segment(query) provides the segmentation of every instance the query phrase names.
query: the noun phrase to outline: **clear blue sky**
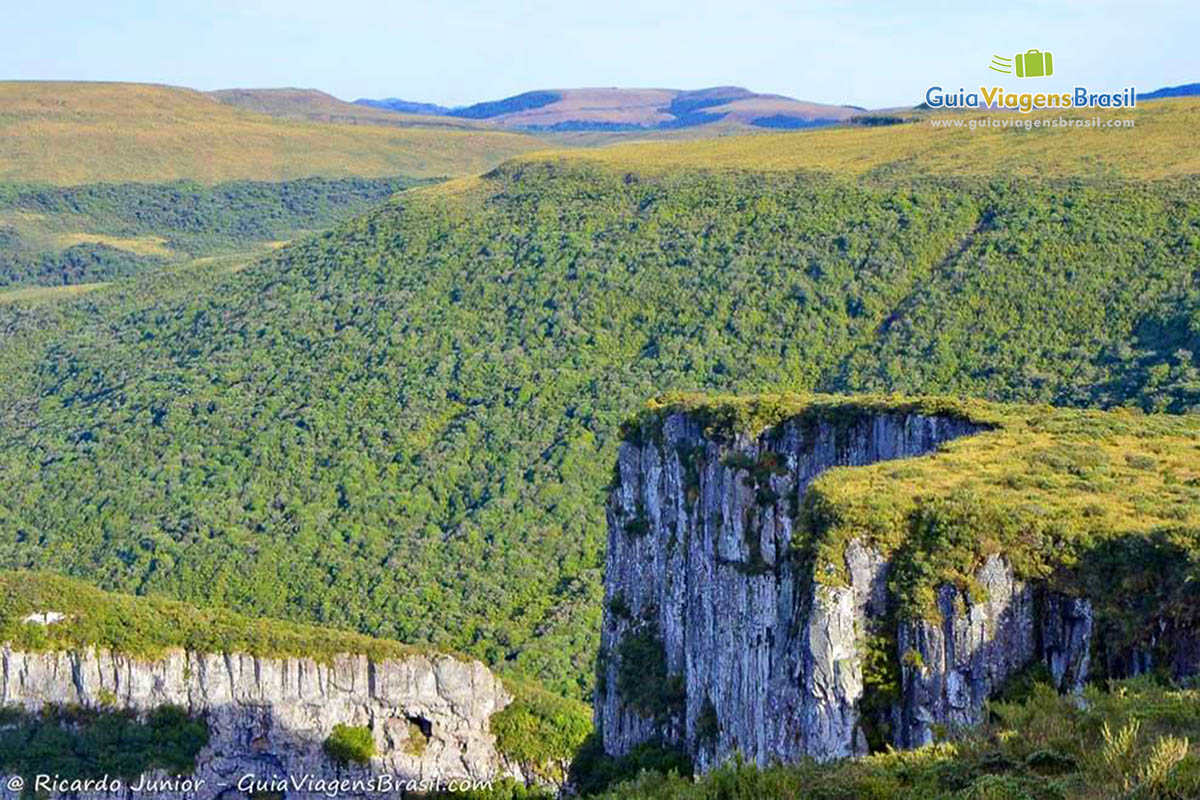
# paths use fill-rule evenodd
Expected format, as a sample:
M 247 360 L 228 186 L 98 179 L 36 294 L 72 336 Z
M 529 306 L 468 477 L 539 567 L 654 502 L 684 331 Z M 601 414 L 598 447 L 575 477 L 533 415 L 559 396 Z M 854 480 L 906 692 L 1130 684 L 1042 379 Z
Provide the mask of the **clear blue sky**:
M 929 84 L 974 87 L 1000 78 L 986 69 L 990 56 L 1034 48 L 1053 51 L 1056 67 L 1053 86 L 1085 85 L 1110 89 L 1133 84 L 1141 90 L 1200 80 L 1200 0 L 1070 0 L 971 2 L 750 2 L 694 0 L 613 0 L 576 3 L 569 0 L 212 0 L 208 2 L 132 0 L 5 0 L 0 17 L 0 78 L 147 81 L 209 89 L 236 87 L 295 86 L 320 88 L 345 99 L 391 96 L 459 105 L 533 89 L 584 86 L 656 86 L 687 89 L 728 83 L 813 100 L 877 107 L 918 102 Z

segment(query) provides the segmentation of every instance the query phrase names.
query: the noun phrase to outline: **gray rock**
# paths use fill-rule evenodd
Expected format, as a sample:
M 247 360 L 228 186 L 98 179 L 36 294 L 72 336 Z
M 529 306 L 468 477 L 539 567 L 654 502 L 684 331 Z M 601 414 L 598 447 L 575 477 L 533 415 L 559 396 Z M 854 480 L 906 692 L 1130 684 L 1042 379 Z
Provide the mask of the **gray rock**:
M 596 692 L 595 717 L 607 753 L 620 756 L 643 742 L 655 741 L 685 750 L 703 771 L 737 753 L 760 765 L 812 757 L 823 760 L 863 754 L 867 739 L 862 716 L 864 639 L 894 633 L 902 696 L 890 713 L 894 745 L 913 748 L 933 740 L 936 729 L 978 723 L 985 701 L 1015 673 L 1042 657 L 1062 691 L 1080 691 L 1087 673 L 1092 624 L 1090 604 L 1022 583 L 1002 557 L 990 556 L 977 572 L 975 600 L 950 585 L 938 589 L 938 621 L 892 622 L 886 585 L 889 564 L 879 553 L 855 540 L 845 549 L 844 579 L 818 572 L 791 550 L 795 510 L 811 481 L 826 469 L 927 454 L 944 442 L 978 430 L 966 421 L 917 415 L 879 414 L 836 422 L 793 420 L 758 438 L 719 443 L 706 437 L 695 420 L 678 414 L 664 420 L 661 441 L 623 445 L 618 456 L 618 480 L 609 500 L 602 675 Z M 639 665 L 622 665 L 627 636 L 648 630 L 660 635 L 667 673 L 684 688 L 679 704 L 650 718 L 625 694 L 643 690 L 651 675 Z
M 307 775 L 323 781 L 390 775 L 400 779 L 435 781 L 520 777 L 519 769 L 504 762 L 489 730 L 489 717 L 512 701 L 501 682 L 483 664 L 440 655 L 418 655 L 375 662 L 362 655 L 342 655 L 325 664 L 306 658 L 262 658 L 244 654 L 219 654 L 172 651 L 160 658 L 143 660 L 104 650 L 33 653 L 15 651 L 6 646 L 0 650 L 0 702 L 34 711 L 48 704 L 122 708 L 142 712 L 170 704 L 207 718 L 211 739 L 198 756 L 194 778 L 204 783 L 198 790 L 133 793 L 127 785 L 119 793 L 81 792 L 78 797 L 211 798 L 229 792 L 246 774 L 285 780 Z M 325 756 L 322 745 L 337 724 L 367 726 L 374 736 L 377 754 L 367 766 L 340 766 Z M 322 797 L 322 792 L 291 788 L 286 795 L 293 798 Z M 367 796 L 373 792 L 350 790 L 344 796 Z M 19 795 L 5 788 L 5 798 Z
M 877 553 L 855 542 L 846 551 L 847 586 L 823 581 L 791 553 L 795 506 L 814 477 L 834 465 L 858 465 L 927 453 L 945 441 L 977 430 L 962 420 L 914 415 L 882 414 L 839 423 L 789 421 L 768 436 L 723 445 L 705 438 L 696 421 L 682 414 L 664 420 L 662 442 L 623 445 L 618 456 L 619 478 L 608 505 L 609 545 L 606 565 L 602 673 L 594 714 L 607 752 L 620 756 L 642 742 L 656 740 L 686 749 L 703 769 L 738 752 L 758 764 L 812 757 L 827 759 L 860 753 L 866 748 L 857 707 L 863 693 L 861 641 L 871 621 L 886 614 L 886 561 Z M 630 633 L 649 627 L 661 635 L 667 671 L 683 682 L 685 702 L 652 720 L 621 696 L 622 643 Z M 698 726 L 709 703 L 717 715 L 717 733 L 712 735 L 711 719 Z

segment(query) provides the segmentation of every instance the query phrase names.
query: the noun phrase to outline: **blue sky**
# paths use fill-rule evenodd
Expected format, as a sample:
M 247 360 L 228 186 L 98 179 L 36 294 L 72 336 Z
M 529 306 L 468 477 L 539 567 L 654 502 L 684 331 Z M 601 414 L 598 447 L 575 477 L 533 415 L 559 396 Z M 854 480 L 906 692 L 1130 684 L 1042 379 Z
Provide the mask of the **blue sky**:
M 1046 89 L 1079 84 L 1106 90 L 1134 84 L 1140 90 L 1200 80 L 1200 1 L 1180 0 L 1031 2 L 1002 0 L 989 4 L 958 2 L 710 2 L 706 0 L 559 2 L 363 0 L 227 0 L 159 2 L 140 0 L 29 2 L 7 0 L 0 16 L 0 79 L 61 79 L 159 82 L 205 89 L 274 86 L 314 87 L 345 98 L 394 96 L 456 105 L 496 98 L 531 89 L 583 86 L 650 86 L 689 88 L 730 84 L 812 100 L 877 107 L 918 102 L 929 85 L 976 87 L 1006 81 L 986 68 L 991 56 L 1037 48 L 1054 53 L 1056 72 Z

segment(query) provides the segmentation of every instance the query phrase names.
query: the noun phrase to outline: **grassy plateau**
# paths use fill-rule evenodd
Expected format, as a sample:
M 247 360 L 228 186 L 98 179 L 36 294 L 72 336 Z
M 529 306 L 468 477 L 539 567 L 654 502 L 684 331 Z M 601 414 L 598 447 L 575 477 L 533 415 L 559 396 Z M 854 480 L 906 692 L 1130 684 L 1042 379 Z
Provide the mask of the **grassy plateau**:
M 71 185 L 100 182 L 160 182 L 186 179 L 208 184 L 239 180 L 279 181 L 312 176 L 373 178 L 400 175 L 416 178 L 442 177 L 477 173 L 521 152 L 542 146 L 536 138 L 514 133 L 476 129 L 450 130 L 443 126 L 395 127 L 285 119 L 239 108 L 194 90 L 146 84 L 48 82 L 0 82 L 0 181 Z

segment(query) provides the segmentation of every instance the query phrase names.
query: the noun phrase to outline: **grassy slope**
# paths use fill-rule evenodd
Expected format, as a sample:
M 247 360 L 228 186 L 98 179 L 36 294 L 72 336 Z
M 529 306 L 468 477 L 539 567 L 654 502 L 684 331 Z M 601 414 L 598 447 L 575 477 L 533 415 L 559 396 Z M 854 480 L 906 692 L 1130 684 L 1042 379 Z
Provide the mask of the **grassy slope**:
M 1194 177 L 1154 181 L 1096 178 L 1072 138 L 979 134 L 969 144 L 980 178 L 855 176 L 661 168 L 627 147 L 607 155 L 520 161 L 482 177 L 414 191 L 326 236 L 301 242 L 233 276 L 116 286 L 45 310 L 11 302 L 4 315 L 0 412 L 0 556 L 5 564 L 59 569 L 119 587 L 142 588 L 269 615 L 332 621 L 381 635 L 444 644 L 544 677 L 560 691 L 586 692 L 598 621 L 603 486 L 610 474 L 618 423 L 649 396 L 677 387 L 728 391 L 892 388 L 910 374 L 910 392 L 968 392 L 998 399 L 1184 408 L 1199 404 L 1191 342 L 1192 292 L 1200 202 Z M 843 135 L 835 167 L 869 131 L 841 130 L 676 145 L 680 154 L 775 146 L 744 166 L 781 164 L 810 142 Z M 1196 107 L 1185 102 L 1155 105 L 1166 117 L 1136 131 L 1139 152 L 1173 154 L 1153 169 L 1192 170 L 1173 113 L 1190 120 Z M 1007 180 L 986 170 L 1022 154 L 1050 174 L 1082 170 L 1085 180 Z M 981 264 L 993 270 L 991 286 L 969 284 Z M 918 128 L 886 129 L 911 143 Z M 894 368 L 868 371 L 884 352 Z M 939 336 L 949 318 L 964 335 Z
M 34 286 L 0 290 L 0 304 L 9 303 L 32 303 L 71 298 L 105 286 L 106 282 L 97 282 L 60 286 Z
M 518 134 L 476 130 L 450 131 L 443 128 L 394 128 L 371 125 L 345 125 L 285 120 L 235 108 L 201 93 L 186 89 L 141 84 L 0 82 L 0 181 L 25 181 L 66 185 L 105 181 L 159 182 L 186 178 L 206 183 L 245 179 L 280 180 L 309 176 L 340 177 L 381 177 L 385 176 L 434 177 L 477 173 L 518 153 L 542 146 L 536 139 Z
M 1130 110 L 1019 115 L 958 115 L 962 118 L 1028 119 L 1073 118 L 1136 119 L 1135 129 L 1002 129 L 932 128 L 928 118 L 956 118 L 952 115 L 930 115 L 913 124 L 875 128 L 843 128 L 693 141 L 686 144 L 654 142 L 559 154 L 562 158 L 583 159 L 645 174 L 680 169 L 735 169 L 784 171 L 818 169 L 858 175 L 903 176 L 928 175 L 1007 175 L 1075 177 L 1115 176 L 1146 179 L 1200 173 L 1200 150 L 1195 146 L 1200 117 L 1200 99 L 1188 99 L 1148 102 Z M 529 158 L 541 160 L 555 154 L 538 153 Z
M 792 396 L 709 397 L 684 395 L 653 402 L 633 430 L 653 426 L 667 414 L 682 412 L 698 416 L 715 435 L 747 434 L 755 436 L 786 420 L 800 418 L 842 418 L 882 412 L 938 414 L 970 420 L 989 429 L 945 444 L 933 455 L 860 467 L 831 469 L 815 480 L 800 505 L 809 530 L 798 546 L 814 550 L 824 565 L 819 575 L 843 575 L 843 547 L 852 538 L 865 539 L 889 556 L 901 551 L 929 567 L 918 575 L 893 577 L 905 588 L 898 599 L 907 614 L 930 612 L 935 584 L 948 581 L 969 588 L 974 570 L 989 554 L 1002 554 L 1026 577 L 1047 577 L 1079 564 L 1090 551 L 1110 540 L 1161 535 L 1174 536 L 1185 550 L 1200 559 L 1200 417 L 1008 405 L 935 398 Z
M 496 127 L 485 122 L 435 115 L 402 113 L 346 102 L 320 91 L 311 89 L 276 88 L 272 89 L 236 89 L 220 90 L 206 93 L 226 104 L 250 111 L 288 119 L 389 126 L 470 130 L 492 130 Z
M 35 651 L 75 649 L 97 646 L 152 659 L 175 647 L 210 653 L 241 652 L 270 657 L 301 656 L 324 660 L 341 653 L 364 653 L 376 659 L 404 656 L 423 651 L 392 641 L 377 639 L 350 632 L 276 620 L 248 618 L 222 609 L 203 609 L 160 597 L 143 597 L 105 592 L 71 579 L 49 574 L 22 572 L 0 572 L 0 640 L 16 648 Z M 63 621 L 46 625 L 23 622 L 27 615 L 52 611 L 68 615 Z

